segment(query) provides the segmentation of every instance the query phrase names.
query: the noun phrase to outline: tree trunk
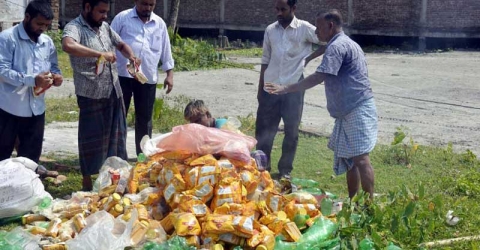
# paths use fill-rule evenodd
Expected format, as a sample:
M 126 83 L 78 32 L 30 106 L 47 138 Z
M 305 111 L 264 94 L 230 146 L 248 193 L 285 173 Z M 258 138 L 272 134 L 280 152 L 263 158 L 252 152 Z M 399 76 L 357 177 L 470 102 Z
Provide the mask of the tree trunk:
M 168 25 L 170 27 L 174 30 L 176 30 L 178 16 L 179 10 L 180 0 L 172 0 L 171 2 L 171 6 L 169 14 L 169 18 Z

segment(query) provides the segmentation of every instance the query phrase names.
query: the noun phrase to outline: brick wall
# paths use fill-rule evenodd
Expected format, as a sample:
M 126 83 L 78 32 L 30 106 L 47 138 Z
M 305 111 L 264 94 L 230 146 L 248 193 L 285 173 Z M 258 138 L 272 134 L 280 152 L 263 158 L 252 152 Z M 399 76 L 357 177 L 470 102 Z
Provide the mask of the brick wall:
M 373 29 L 388 30 L 392 29 L 411 30 L 417 30 L 419 27 L 421 4 L 421 0 L 356 0 L 353 5 L 354 21 L 351 28 L 369 30 Z
M 429 0 L 427 12 L 427 27 L 433 31 L 443 31 L 450 32 L 454 31 L 471 32 L 480 32 L 480 0 Z
M 404 34 L 415 34 L 420 29 L 419 25 L 421 6 L 421 0 L 353 0 L 353 21 L 351 28 L 361 31 L 373 31 L 383 35 L 393 32 Z M 428 0 L 426 28 L 430 31 L 443 32 L 464 32 L 479 35 L 480 29 L 480 0 Z M 255 27 L 263 27 L 275 21 L 274 0 L 225 0 L 225 24 L 232 26 Z M 220 23 L 220 0 L 181 0 L 178 23 L 183 24 L 192 24 L 199 25 L 203 24 L 216 25 Z M 299 0 L 296 16 L 313 23 L 317 12 L 334 8 L 339 9 L 347 21 L 348 7 L 348 0 Z M 75 18 L 80 12 L 82 0 L 66 0 L 65 12 L 67 19 Z M 115 0 L 115 9 L 117 13 L 134 5 L 133 0 Z M 157 0 L 157 6 L 154 12 L 163 17 L 163 0 Z

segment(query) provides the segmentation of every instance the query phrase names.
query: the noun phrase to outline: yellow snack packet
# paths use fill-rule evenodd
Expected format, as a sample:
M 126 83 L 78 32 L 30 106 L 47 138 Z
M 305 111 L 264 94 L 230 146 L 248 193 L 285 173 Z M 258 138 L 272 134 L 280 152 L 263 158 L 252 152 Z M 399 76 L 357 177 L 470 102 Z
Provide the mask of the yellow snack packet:
M 264 172 L 260 172 L 260 180 L 259 185 L 262 189 L 264 191 L 273 191 L 275 187 L 274 183 L 268 171 L 262 171 Z
M 224 233 L 219 235 L 218 240 L 227 243 L 234 245 L 240 245 L 242 241 L 242 239 L 241 237 L 231 233 Z
M 164 164 L 162 169 L 160 173 L 158 181 L 161 186 L 165 186 L 171 183 L 173 178 L 178 175 L 182 180 L 182 182 L 184 182 L 180 172 L 178 168 L 171 162 L 167 162 L 169 163 Z
M 174 221 L 174 226 L 176 234 L 180 236 L 199 235 L 201 234 L 201 230 L 200 225 L 194 214 L 190 213 L 180 213 L 178 214 L 174 214 L 175 222 Z
M 209 154 L 200 157 L 190 162 L 189 166 L 195 166 L 212 165 L 216 165 L 217 167 L 217 160 L 212 156 L 214 155 Z
M 216 208 L 215 208 L 214 212 L 215 214 L 234 215 L 242 215 L 243 209 L 243 208 L 242 204 L 230 203 L 225 203 L 220 206 Z
M 247 195 L 255 192 L 256 189 L 259 183 L 258 182 L 258 178 L 255 178 L 255 176 L 252 172 L 245 170 L 244 170 L 240 172 L 240 176 L 242 181 L 242 183 L 245 187 L 247 192 Z
M 182 212 L 192 213 L 193 214 L 198 217 L 204 216 L 210 213 L 210 212 L 207 206 L 202 201 L 197 199 L 193 196 L 187 195 L 183 195 L 180 199 L 179 206 L 178 204 L 178 209 Z
M 185 172 L 184 179 L 187 185 L 188 190 L 189 189 L 194 188 L 197 184 L 199 173 L 199 168 L 197 167 L 192 167 L 194 168 L 187 169 Z
M 310 216 L 311 217 L 315 217 L 320 214 L 320 212 L 315 205 L 311 204 L 296 204 L 293 200 L 285 205 L 284 210 L 290 220 L 293 220 L 296 214 L 306 214 Z
M 230 169 L 228 170 L 234 169 L 234 165 L 226 158 L 221 158 L 221 159 L 217 161 L 219 168 L 220 166 L 220 168 L 222 172 L 224 169 Z
M 237 216 L 235 216 L 233 220 L 233 225 L 235 230 L 233 233 L 241 237 L 248 238 L 250 238 L 253 234 L 253 217 Z
M 186 186 L 186 185 L 183 179 L 180 174 L 175 174 L 163 191 L 164 197 L 167 202 L 172 202 L 173 200 L 174 195 L 179 193 L 185 190 Z
M 99 56 L 96 62 L 95 73 L 97 76 L 103 73 L 106 62 L 105 58 L 101 55 L 102 56 Z
M 266 201 L 267 205 L 271 210 L 272 211 L 279 211 L 283 210 L 284 205 L 285 201 L 285 198 L 281 195 L 271 192 L 267 194 L 267 199 Z
M 283 196 L 289 201 L 295 201 L 295 203 L 300 204 L 310 204 L 317 205 L 318 203 L 317 199 L 311 194 L 306 192 L 303 192 L 299 191 L 301 192 L 296 192 Z
M 241 183 L 237 180 L 233 178 L 224 178 L 217 186 L 215 190 L 214 197 L 212 201 L 211 206 L 212 210 L 221 205 L 225 203 L 241 203 L 242 199 L 242 187 Z
M 149 182 L 150 186 L 156 186 L 162 169 L 163 169 L 163 166 L 160 164 L 156 162 L 154 162 L 154 163 L 150 165 L 149 178 Z
M 233 233 L 235 230 L 233 224 L 233 220 L 234 216 L 232 215 L 227 215 L 211 214 L 206 216 L 205 224 L 204 226 L 206 233 L 210 234 L 214 234 Z
M 156 153 L 156 157 L 160 157 L 164 158 L 168 160 L 173 160 L 178 162 L 181 163 L 193 155 L 190 153 L 186 151 L 167 151 L 157 154 Z
M 214 193 L 214 189 L 212 185 L 211 186 L 209 182 L 204 182 L 190 190 L 183 192 L 186 195 L 192 195 L 196 197 L 202 201 L 204 203 L 206 203 L 212 199 Z
M 278 219 L 273 222 L 267 225 L 268 228 L 276 235 L 280 234 L 283 231 L 284 227 L 284 225 L 288 222 L 285 220 L 278 220 Z
M 197 184 L 197 185 L 204 182 L 208 181 L 212 185 L 216 185 L 218 181 L 220 173 L 220 170 L 217 165 L 205 165 L 200 167 L 199 168 Z
M 142 163 L 137 163 L 133 169 L 130 174 L 130 177 L 127 185 L 129 193 L 130 193 L 134 194 L 138 192 L 139 182 L 140 179 L 145 178 L 148 174 L 148 168 L 146 164 Z
M 294 222 L 289 222 L 284 225 L 284 229 L 287 235 L 288 235 L 287 239 L 290 238 L 295 242 L 297 242 L 299 241 L 302 234 L 301 233 L 297 226 Z
M 166 232 L 167 234 L 171 234 L 174 229 L 174 213 L 169 213 L 168 215 L 163 218 L 160 222 L 161 225 Z

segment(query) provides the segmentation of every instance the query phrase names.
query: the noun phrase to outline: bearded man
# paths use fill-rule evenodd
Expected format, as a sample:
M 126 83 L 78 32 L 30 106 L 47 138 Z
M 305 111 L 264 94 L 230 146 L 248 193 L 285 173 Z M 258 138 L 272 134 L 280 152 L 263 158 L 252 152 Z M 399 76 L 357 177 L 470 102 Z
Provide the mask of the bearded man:
M 126 145 L 126 121 L 122 90 L 119 83 L 115 50 L 120 51 L 123 57 L 127 58 L 132 64 L 140 65 L 141 60 L 136 58 L 132 50 L 109 25 L 106 21 L 109 10 L 109 0 L 83 0 L 82 6 L 83 10 L 81 14 L 65 26 L 62 41 L 62 49 L 69 54 L 72 68 L 76 95 L 80 112 L 79 119 L 78 142 L 80 166 L 83 177 L 83 190 L 87 191 L 92 189 L 91 175 L 97 174 L 104 161 L 111 156 L 117 156 L 123 159 L 127 160 Z

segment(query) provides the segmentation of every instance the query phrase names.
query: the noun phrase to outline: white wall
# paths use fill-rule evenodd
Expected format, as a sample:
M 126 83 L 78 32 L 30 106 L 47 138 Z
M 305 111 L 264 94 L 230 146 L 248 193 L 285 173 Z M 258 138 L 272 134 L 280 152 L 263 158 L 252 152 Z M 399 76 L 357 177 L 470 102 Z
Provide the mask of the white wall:
M 0 0 L 0 22 L 18 22 L 22 20 L 23 20 L 24 16 L 25 9 L 27 5 L 30 0 Z

